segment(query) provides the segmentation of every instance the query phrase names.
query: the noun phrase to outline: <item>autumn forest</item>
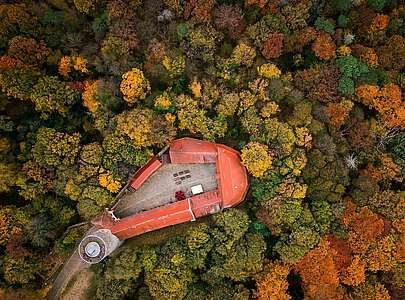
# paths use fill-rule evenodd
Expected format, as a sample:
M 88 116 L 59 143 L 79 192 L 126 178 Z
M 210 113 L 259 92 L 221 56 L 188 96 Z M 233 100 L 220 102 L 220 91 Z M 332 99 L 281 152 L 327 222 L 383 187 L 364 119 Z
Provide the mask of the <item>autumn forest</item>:
M 238 150 L 249 175 L 250 187 L 244 202 L 238 206 L 199 220 L 146 234 L 125 243 L 114 255 L 93 266 L 70 286 L 79 296 L 65 295 L 65 299 L 270 300 L 304 299 L 371 300 L 405 299 L 405 55 L 405 0 L 196 0 L 0 0 L 0 299 L 45 299 L 56 275 L 88 228 L 88 222 L 113 204 L 116 196 L 135 172 L 175 138 L 189 137 L 221 143 Z

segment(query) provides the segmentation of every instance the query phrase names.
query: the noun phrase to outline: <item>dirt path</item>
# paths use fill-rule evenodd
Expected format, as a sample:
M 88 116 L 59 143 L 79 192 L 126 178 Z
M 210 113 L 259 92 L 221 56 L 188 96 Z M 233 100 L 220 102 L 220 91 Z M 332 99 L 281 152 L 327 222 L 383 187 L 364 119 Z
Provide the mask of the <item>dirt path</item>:
M 62 270 L 58 274 L 56 278 L 53 283 L 52 287 L 48 293 L 46 299 L 51 300 L 61 299 L 61 296 L 65 289 L 72 280 L 76 274 L 83 273 L 91 266 L 80 258 L 77 246 L 73 254 L 69 258 L 64 264 Z M 97 230 L 95 227 L 91 227 L 84 235 L 84 236 L 88 235 Z M 79 289 L 77 292 L 80 293 Z
M 77 248 L 65 264 L 62 269 L 59 273 L 54 282 L 51 289 L 48 294 L 46 299 L 53 300 L 60 299 L 61 294 L 71 280 L 78 272 L 87 268 L 91 265 L 86 263 L 80 258 L 78 253 Z
M 72 281 L 70 286 L 70 282 L 66 288 L 61 297 L 61 300 L 88 300 L 88 292 L 95 274 L 89 269 L 84 269 L 75 276 L 71 281 Z

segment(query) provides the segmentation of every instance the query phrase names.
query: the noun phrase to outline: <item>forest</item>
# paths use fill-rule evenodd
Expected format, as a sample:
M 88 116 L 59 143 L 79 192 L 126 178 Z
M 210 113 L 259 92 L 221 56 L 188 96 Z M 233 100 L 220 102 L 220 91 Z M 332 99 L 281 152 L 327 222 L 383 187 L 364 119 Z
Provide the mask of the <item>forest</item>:
M 190 137 L 222 143 L 240 151 L 242 161 L 249 173 L 250 189 L 242 205 L 194 222 L 157 231 L 126 243 L 114 255 L 91 267 L 92 275 L 80 299 L 259 300 L 313 299 L 362 300 L 405 299 L 405 44 L 405 0 L 38 0 L 0 1 L 0 299 L 45 299 L 56 274 L 84 234 L 87 225 L 67 229 L 74 224 L 90 221 L 113 203 L 116 195 L 140 166 L 176 138 Z

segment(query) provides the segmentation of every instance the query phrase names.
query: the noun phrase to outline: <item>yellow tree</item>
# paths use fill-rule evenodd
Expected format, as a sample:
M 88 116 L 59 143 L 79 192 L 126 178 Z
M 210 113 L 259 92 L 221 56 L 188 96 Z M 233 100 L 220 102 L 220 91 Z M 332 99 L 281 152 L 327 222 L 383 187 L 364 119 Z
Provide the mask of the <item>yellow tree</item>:
M 267 170 L 271 167 L 272 162 L 272 158 L 269 152 L 267 145 L 262 144 L 255 142 L 249 142 L 242 150 L 241 156 L 243 163 L 251 174 L 256 177 L 262 177 Z
M 287 292 L 288 286 L 287 277 L 290 271 L 290 267 L 288 265 L 278 262 L 269 262 L 265 268 L 268 269 L 267 273 L 257 279 L 256 284 L 257 290 L 256 288 L 255 296 L 260 300 L 286 300 L 291 299 Z
M 146 95 L 150 92 L 151 89 L 149 81 L 145 77 L 143 72 L 140 69 L 134 68 L 130 71 L 129 71 L 122 75 L 122 81 L 120 85 L 120 90 L 124 96 L 124 100 L 130 104 L 134 104 L 137 100 L 141 99 L 145 99 Z
M 117 123 L 117 134 L 124 134 L 130 138 L 134 147 L 138 148 L 156 145 L 163 146 L 172 140 L 176 134 L 176 128 L 162 115 L 156 115 L 151 109 L 135 109 L 126 111 L 114 117 Z

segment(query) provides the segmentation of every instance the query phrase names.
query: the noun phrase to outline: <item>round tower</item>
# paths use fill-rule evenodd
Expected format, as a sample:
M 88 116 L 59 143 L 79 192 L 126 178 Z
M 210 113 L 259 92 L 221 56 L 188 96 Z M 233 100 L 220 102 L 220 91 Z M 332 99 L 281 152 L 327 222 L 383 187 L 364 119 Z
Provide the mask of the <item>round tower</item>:
M 106 229 L 99 229 L 87 235 L 86 235 L 80 243 L 78 249 L 79 255 L 83 261 L 90 264 L 94 264 L 99 262 L 109 255 L 123 243 L 116 236 L 112 234 L 110 230 Z

